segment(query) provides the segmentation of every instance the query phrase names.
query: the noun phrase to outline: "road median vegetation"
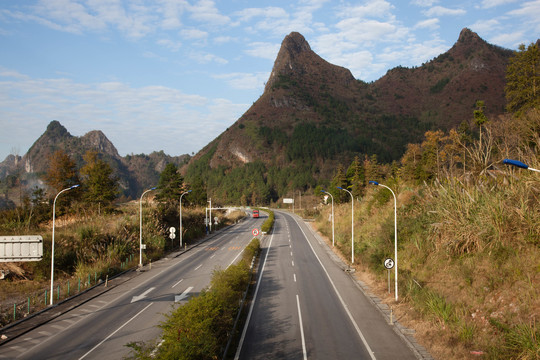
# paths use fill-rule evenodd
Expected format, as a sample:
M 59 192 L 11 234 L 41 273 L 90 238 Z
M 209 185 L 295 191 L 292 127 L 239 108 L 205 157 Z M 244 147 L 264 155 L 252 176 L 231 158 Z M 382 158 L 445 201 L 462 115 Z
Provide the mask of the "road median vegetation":
M 274 221 L 274 213 L 272 210 L 266 209 L 260 209 L 265 212 L 268 213 L 268 217 L 262 225 L 261 228 L 261 232 L 266 233 L 270 233 L 273 227 Z
M 210 285 L 197 296 L 192 298 L 184 305 L 173 311 L 161 325 L 163 331 L 161 343 L 131 343 L 127 345 L 135 351 L 133 359 L 217 359 L 222 357 L 228 341 L 233 331 L 234 323 L 241 306 L 241 301 L 248 287 L 251 277 L 253 259 L 258 255 L 260 247 L 260 240 L 255 237 L 244 250 L 240 261 L 224 270 L 216 269 L 213 274 Z

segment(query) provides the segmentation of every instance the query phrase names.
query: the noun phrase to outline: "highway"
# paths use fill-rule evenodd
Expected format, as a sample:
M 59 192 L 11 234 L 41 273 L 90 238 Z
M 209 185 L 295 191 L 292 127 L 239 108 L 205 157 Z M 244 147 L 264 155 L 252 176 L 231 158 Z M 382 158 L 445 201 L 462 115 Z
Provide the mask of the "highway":
M 276 211 L 273 234 L 265 238 L 254 298 L 236 355 L 235 359 L 410 359 L 416 359 L 415 355 L 387 322 L 345 271 L 329 256 L 326 245 L 317 240 L 311 229 L 297 217 L 287 213 Z
M 213 271 L 217 268 L 226 268 L 238 258 L 241 252 L 253 237 L 252 228 L 260 228 L 264 219 L 249 219 L 221 231 L 200 245 L 176 257 L 166 258 L 146 266 L 140 274 L 97 297 L 43 325 L 5 344 L 0 347 L 0 359 L 120 359 L 132 352 L 125 344 L 138 341 L 158 340 L 162 330 L 157 326 L 175 306 L 179 306 L 197 294 L 208 285 Z

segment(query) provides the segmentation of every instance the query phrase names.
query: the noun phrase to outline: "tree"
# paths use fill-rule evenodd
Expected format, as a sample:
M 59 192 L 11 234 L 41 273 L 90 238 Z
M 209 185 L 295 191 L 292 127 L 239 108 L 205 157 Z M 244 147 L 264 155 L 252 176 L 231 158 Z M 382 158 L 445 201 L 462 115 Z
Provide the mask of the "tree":
M 162 172 L 158 184 L 158 192 L 156 196 L 156 200 L 165 203 L 174 204 L 179 203 L 179 199 L 181 195 L 186 189 L 183 178 L 175 164 L 169 163 Z
M 540 104 L 540 54 L 539 43 L 532 43 L 526 48 L 524 44 L 520 45 L 514 57 L 510 59 L 510 62 L 506 70 L 506 79 L 507 83 L 505 89 L 507 101 L 507 110 L 518 115 L 527 110 L 533 108 L 538 108 Z
M 342 191 L 336 188 L 340 187 L 345 189 L 348 187 L 347 180 L 343 165 L 339 163 L 336 173 L 331 182 L 329 191 L 339 203 L 347 201 L 349 195 Z
M 52 196 L 64 189 L 80 183 L 80 181 L 75 162 L 62 150 L 56 150 L 49 159 L 49 168 L 45 176 L 45 180 L 48 185 L 53 191 Z
M 366 154 L 364 160 L 364 164 L 365 177 L 366 181 L 370 181 L 374 180 L 376 181 L 381 179 L 382 175 L 381 170 L 381 166 L 378 162 L 377 156 L 378 155 L 374 154 L 369 157 Z
M 365 180 L 364 171 L 359 156 L 357 155 L 349 167 L 347 171 L 347 178 L 351 185 L 351 191 L 355 197 L 361 196 L 363 193 Z
M 99 157 L 97 152 L 92 150 L 85 153 L 83 158 L 85 165 L 81 168 L 80 172 L 82 176 L 82 180 L 84 189 L 84 199 L 88 202 L 98 204 L 98 212 L 100 212 L 101 205 L 108 206 L 115 200 L 118 193 L 118 178 L 113 175 L 113 170 L 110 165 Z

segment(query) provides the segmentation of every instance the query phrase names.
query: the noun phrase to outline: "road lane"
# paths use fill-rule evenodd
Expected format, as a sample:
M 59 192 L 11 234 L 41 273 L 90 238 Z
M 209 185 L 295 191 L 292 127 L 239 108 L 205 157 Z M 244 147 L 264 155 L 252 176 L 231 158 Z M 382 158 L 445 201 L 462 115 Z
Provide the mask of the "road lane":
M 161 330 L 156 327 L 173 308 L 181 305 L 208 285 L 213 271 L 217 268 L 227 268 L 253 237 L 250 231 L 255 227 L 260 227 L 265 218 L 260 219 L 249 219 L 225 230 L 206 242 L 176 258 L 169 258 L 153 263 L 151 267 L 137 276 L 75 309 L 24 335 L 5 344 L 0 347 L 0 359 L 34 359 L 38 358 L 59 359 L 118 359 L 128 354 L 130 350 L 124 346 L 130 342 L 151 340 L 159 337 Z M 176 304 L 176 297 L 184 297 Z
M 386 322 L 382 316 L 365 297 L 349 276 L 328 256 L 328 252 L 304 223 L 288 213 L 276 212 L 276 222 L 272 241 L 264 244 L 263 254 L 265 255 L 257 285 L 259 289 L 253 303 L 252 315 L 244 330 L 245 336 L 237 352 L 237 359 L 263 359 L 267 358 L 290 359 L 325 359 L 332 358 L 365 359 L 416 359 L 408 347 Z
M 242 344 L 239 348 L 235 358 L 246 359 L 299 359 L 303 358 L 301 335 L 298 316 L 295 286 L 292 274 L 293 267 L 290 257 L 290 239 L 282 223 L 277 215 L 271 237 L 265 239 L 262 245 L 261 258 L 265 260 L 261 262 L 258 280 L 253 301 L 255 305 L 250 310 L 248 317 L 248 325 L 244 329 L 242 336 Z

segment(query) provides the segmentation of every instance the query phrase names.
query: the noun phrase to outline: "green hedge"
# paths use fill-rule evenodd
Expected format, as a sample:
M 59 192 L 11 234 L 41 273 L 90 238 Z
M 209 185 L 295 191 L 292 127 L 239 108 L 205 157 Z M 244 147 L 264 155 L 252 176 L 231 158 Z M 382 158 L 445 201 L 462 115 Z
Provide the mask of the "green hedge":
M 261 210 L 266 212 L 267 214 L 268 212 L 268 217 L 261 227 L 261 231 L 265 233 L 270 233 L 271 229 L 272 230 L 274 222 L 274 212 L 268 209 Z
M 224 270 L 215 270 L 211 281 L 210 288 L 203 290 L 199 296 L 192 298 L 183 306 L 172 312 L 161 326 L 163 330 L 161 346 L 157 347 L 153 344 L 132 343 L 127 345 L 135 350 L 135 359 L 216 359 L 221 357 L 233 327 L 234 321 L 239 309 L 240 301 L 249 283 L 251 261 L 258 252 L 260 247 L 260 240 L 255 237 L 246 248 L 240 261 Z

